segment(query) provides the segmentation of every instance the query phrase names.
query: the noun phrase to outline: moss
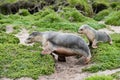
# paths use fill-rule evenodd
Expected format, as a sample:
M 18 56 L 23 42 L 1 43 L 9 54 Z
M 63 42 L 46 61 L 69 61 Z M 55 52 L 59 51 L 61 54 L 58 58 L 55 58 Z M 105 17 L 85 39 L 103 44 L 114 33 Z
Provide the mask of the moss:
M 120 5 L 119 5 L 114 9 L 118 11 L 120 10 Z
M 10 3 L 14 3 L 18 1 L 18 0 L 1 0 L 0 2 L 0 6 L 1 4 Z M 29 1 L 27 0 L 19 0 L 21 1 Z
M 8 24 L 9 24 L 13 22 L 13 20 L 11 19 L 1 19 L 0 22 L 0 24 L 5 24 L 3 23 Z
M 8 34 L 3 32 L 4 33 L 0 33 L 0 43 L 3 44 L 18 44 L 19 43 L 19 39 L 13 35 L 12 34 Z
M 97 13 L 103 10 L 108 8 L 109 6 L 109 5 L 108 1 L 102 0 L 95 0 L 92 5 L 93 10 L 96 14 Z
M 120 45 L 120 42 L 119 44 L 120 40 L 119 38 L 120 34 L 112 34 L 111 36 L 113 40 L 113 44 L 111 45 L 110 45 L 106 43 L 100 43 L 98 44 L 98 48 L 96 49 L 91 49 L 91 52 L 93 57 L 92 58 L 92 62 L 95 63 L 97 63 L 89 67 L 84 68 L 83 71 L 97 72 L 98 71 L 103 70 L 101 71 L 108 69 L 112 69 L 120 67 L 119 62 L 120 64 L 120 57 L 119 59 L 120 53 L 119 55 L 120 51 L 119 49 Z
M 113 2 L 109 4 L 111 5 L 110 6 L 114 9 L 118 6 L 120 5 L 120 2 Z
M 67 7 L 62 9 L 64 10 L 58 14 L 62 15 L 60 16 L 62 17 L 69 21 L 74 22 L 83 22 L 90 19 L 90 18 L 86 17 L 79 12 L 79 11 L 74 8 L 71 8 Z M 92 20 L 93 19 L 91 19 L 91 20 Z
M 111 11 L 112 10 L 107 9 L 102 11 L 101 11 L 94 16 L 94 19 L 98 21 L 102 20 L 107 16 L 108 16 Z
M 88 21 L 84 22 L 84 23 L 89 25 L 93 28 L 97 30 L 103 28 L 105 28 L 107 26 L 103 24 L 99 24 L 98 22 L 93 22 Z
M 1 24 L 0 25 L 0 33 L 3 32 L 7 31 L 6 30 L 6 26 L 5 26 Z
M 4 17 L 4 15 L 2 14 L 0 14 L 0 19 L 3 19 Z
M 75 23 L 65 22 L 54 23 L 46 22 L 48 23 L 44 22 L 42 22 L 40 23 L 39 21 L 33 24 L 36 26 L 38 26 L 36 29 L 36 30 L 41 31 L 41 30 L 44 31 L 50 30 L 57 31 L 62 30 L 67 31 L 76 32 L 78 29 L 80 24 L 78 23 L 79 24 Z
M 26 16 L 30 15 L 30 14 L 27 9 L 20 9 L 18 13 L 19 15 Z
M 111 25 L 120 26 L 120 11 L 115 11 L 111 13 L 105 18 L 105 23 Z M 116 15 L 117 15 L 117 16 L 116 17 Z
M 90 4 L 89 4 L 87 0 L 66 0 L 73 6 L 80 6 L 81 10 L 85 12 L 88 12 L 86 13 L 85 14 L 85 15 L 90 16 L 92 13 L 92 8 Z
M 113 80 L 113 77 L 112 76 L 100 75 L 93 75 L 95 76 L 91 76 L 85 79 L 86 80 Z
M 13 3 L 18 1 L 16 0 L 2 0 L 4 1 L 0 1 L 2 3 L 0 4 L 9 3 Z
M 1 73 L 0 77 L 4 77 L 4 76 L 15 79 L 21 77 L 32 77 L 33 79 L 37 79 L 38 77 L 39 76 L 44 74 L 45 75 L 50 74 L 54 72 L 54 61 L 50 55 L 40 56 L 40 53 L 41 49 L 38 44 L 36 44 L 33 46 L 27 46 L 15 44 L 0 44 L 0 65 L 1 63 L 0 70 L 0 75 Z
M 74 8 L 70 8 L 66 7 L 66 8 L 61 9 L 64 11 L 57 13 L 52 10 L 53 9 L 45 8 L 41 11 L 32 15 L 22 16 L 17 14 L 13 15 L 13 14 L 7 16 L 3 16 L 5 17 L 1 19 L 0 22 L 3 25 L 13 25 L 15 30 L 14 31 L 13 33 L 17 33 L 21 28 L 24 28 L 32 30 L 32 31 L 37 30 L 44 30 L 42 31 L 49 30 L 68 30 L 74 32 L 72 31 L 77 31 L 77 30 L 80 25 L 86 23 L 84 24 L 88 23 L 93 25 L 93 24 L 97 26 L 92 26 L 97 28 L 95 29 L 101 28 L 103 27 L 100 27 L 96 24 L 99 24 L 91 18 L 87 17 L 86 17 L 79 12 L 79 11 Z M 32 26 L 39 26 L 37 27 L 35 28 L 37 29 L 32 28 Z
M 49 22 L 51 23 L 58 22 L 66 22 L 68 21 L 64 19 L 59 16 L 59 15 L 55 13 L 51 13 L 42 18 L 41 19 L 39 22 L 47 22 L 45 23 Z
M 117 72 L 112 74 L 111 76 L 115 78 L 116 80 L 120 80 L 120 71 Z
M 42 18 L 49 14 L 55 13 L 54 10 L 53 10 L 49 8 L 44 8 L 43 10 L 36 13 L 33 15 L 40 19 L 41 18 Z

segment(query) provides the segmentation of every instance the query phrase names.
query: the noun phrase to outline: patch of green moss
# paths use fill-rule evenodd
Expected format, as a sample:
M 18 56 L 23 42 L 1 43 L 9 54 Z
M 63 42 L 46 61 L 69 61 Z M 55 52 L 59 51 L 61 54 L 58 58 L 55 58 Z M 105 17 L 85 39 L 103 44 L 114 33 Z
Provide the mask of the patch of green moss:
M 46 75 L 50 74 L 54 72 L 54 61 L 52 57 L 53 56 L 48 55 L 42 56 L 40 55 L 41 49 L 38 44 L 36 44 L 33 46 L 27 46 L 15 44 L 0 44 L 0 65 L 1 63 L 0 68 L 0 77 L 7 77 L 15 79 L 21 77 L 33 77 L 31 78 L 36 79 L 41 75 L 45 75 L 46 73 Z
M 10 3 L 14 3 L 18 1 L 18 0 L 0 0 L 0 6 L 1 4 Z M 19 0 L 21 1 L 29 1 L 27 0 Z
M 112 2 L 111 4 L 110 2 L 110 6 L 114 9 L 116 9 L 118 5 L 119 7 L 120 3 L 120 2 Z
M 69 8 L 67 7 L 62 9 L 64 10 L 58 14 L 62 15 L 60 16 L 62 17 L 69 21 L 74 22 L 83 22 L 88 19 L 88 18 L 82 15 L 79 11 L 74 8 Z
M 85 13 L 86 11 L 85 15 L 90 16 L 92 13 L 92 8 L 90 4 L 89 4 L 87 0 L 66 0 L 73 6 L 80 6 L 81 10 L 83 10 Z
M 101 28 L 103 28 L 98 26 L 99 24 L 94 20 L 92 18 L 86 17 L 79 12 L 79 11 L 74 8 L 70 8 L 66 7 L 62 9 L 62 12 L 58 12 L 60 13 L 55 12 L 51 9 L 49 8 L 45 8 L 41 11 L 36 13 L 33 15 L 22 16 L 17 14 L 13 15 L 13 14 L 5 16 L 0 21 L 1 24 L 6 26 L 7 25 L 12 25 L 14 29 L 15 29 L 13 33 L 18 33 L 16 32 L 20 31 L 21 28 L 25 28 L 33 31 L 36 30 L 40 30 L 44 31 L 51 30 L 68 30 L 74 32 L 72 31 L 77 31 L 77 30 L 81 24 L 85 24 L 87 23 L 91 25 L 97 29 Z M 34 26 L 38 26 L 35 29 L 31 27 Z M 97 26 L 94 26 L 95 25 Z
M 97 1 L 93 1 L 92 7 L 94 12 L 97 13 L 103 10 L 108 8 L 109 7 L 109 3 L 104 0 L 98 1 L 100 0 L 95 0 Z
M 19 43 L 19 39 L 13 35 L 11 34 L 4 33 L 0 33 L 0 43 L 3 44 L 18 44 Z
M 115 11 L 111 13 L 105 18 L 105 23 L 111 25 L 120 26 L 120 11 Z
M 12 15 L 5 15 L 7 16 L 3 15 L 2 16 L 0 20 L 0 24 L 13 24 L 13 22 L 19 20 L 21 17 L 20 16 L 16 14 L 17 15 L 10 14 Z
M 4 25 L 0 24 L 0 33 L 3 32 L 7 31 L 6 30 L 6 27 Z
M 119 5 L 114 9 L 118 11 L 120 10 L 120 5 Z
M 105 10 L 103 10 L 98 13 L 94 16 L 94 19 L 98 21 L 102 20 L 107 16 L 108 16 L 111 11 L 112 10 L 107 9 Z
M 68 21 L 62 18 L 56 13 L 52 13 L 50 14 L 49 14 L 42 18 L 39 22 L 44 22 L 49 23 L 47 22 L 52 23 L 58 22 L 56 23 L 62 22 L 66 22 Z
M 18 13 L 20 14 L 18 15 L 26 16 L 30 15 L 30 14 L 27 9 L 20 9 Z
M 112 76 L 100 75 L 93 75 L 95 76 L 91 76 L 85 79 L 86 80 L 113 80 L 113 77 Z
M 0 19 L 3 19 L 4 17 L 4 15 L 2 14 L 0 14 Z
M 18 0 L 1 0 L 0 3 L 0 5 L 6 3 L 13 3 L 17 1 Z
M 119 38 L 120 34 L 112 34 L 111 36 L 113 40 L 113 44 L 111 45 L 110 45 L 107 43 L 100 43 L 98 44 L 98 48 L 96 49 L 91 49 L 92 57 L 92 62 L 95 63 L 97 63 L 89 67 L 84 68 L 83 71 L 96 72 L 102 70 L 102 71 L 108 69 L 112 69 L 120 67 L 119 62 L 120 64 L 120 57 L 119 59 L 120 54 L 119 54 L 120 52 L 119 47 L 120 49 L 120 39 Z
M 36 26 L 38 26 L 36 29 L 36 30 L 41 31 L 41 30 L 44 31 L 50 30 L 57 31 L 62 30 L 67 31 L 76 32 L 78 29 L 80 24 L 78 23 L 62 22 L 56 23 L 45 22 L 41 22 L 41 24 L 39 21 L 33 24 Z
M 111 76 L 115 78 L 116 80 L 120 80 L 120 71 L 117 72 L 112 74 Z
M 105 28 L 107 26 L 103 24 L 99 24 L 99 23 L 94 21 L 94 22 L 87 21 L 83 23 L 90 25 L 92 28 L 93 28 L 97 30 L 103 28 Z
M 54 10 L 53 10 L 49 8 L 44 8 L 43 10 L 38 12 L 33 15 L 37 17 L 34 19 L 39 20 L 41 18 L 42 18 L 49 14 L 55 13 Z
M 0 22 L 0 24 L 9 24 L 13 22 L 12 19 L 1 19 Z

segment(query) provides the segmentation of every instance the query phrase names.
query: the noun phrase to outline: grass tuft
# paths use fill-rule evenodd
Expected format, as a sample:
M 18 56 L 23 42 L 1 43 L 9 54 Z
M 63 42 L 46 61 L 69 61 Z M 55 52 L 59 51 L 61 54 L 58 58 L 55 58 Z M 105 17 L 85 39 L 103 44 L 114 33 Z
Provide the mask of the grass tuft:
M 3 44 L 18 44 L 20 42 L 18 38 L 12 34 L 8 34 L 3 32 L 4 33 L 0 33 L 0 43 Z
M 0 77 L 7 77 L 16 79 L 17 78 L 26 76 L 27 77 L 32 77 L 33 79 L 37 79 L 38 77 L 38 76 L 42 75 L 46 75 L 50 74 L 54 72 L 54 61 L 50 55 L 40 56 L 40 54 L 41 48 L 36 44 L 33 46 L 27 46 L 15 44 L 0 44 L 0 65 L 1 63 L 0 68 Z
M 95 76 L 91 76 L 85 79 L 86 80 L 113 80 L 113 77 L 112 76 L 100 75 L 93 75 Z
M 111 13 L 105 18 L 105 23 L 111 25 L 120 26 L 120 11 L 115 11 Z
M 116 80 L 120 80 L 120 71 L 117 72 L 112 74 L 111 76 L 115 78 Z
M 20 14 L 18 15 L 26 16 L 30 15 L 30 14 L 27 9 L 20 9 L 18 13 Z
M 90 16 L 91 16 L 92 12 L 92 8 L 90 4 L 89 4 L 87 0 L 66 0 L 73 6 L 78 6 L 82 9 L 80 10 L 83 10 L 85 15 Z
M 39 22 L 46 22 L 47 24 L 47 22 L 51 23 L 60 22 L 66 22 L 68 21 L 64 19 L 59 16 L 59 15 L 55 13 L 51 13 L 42 18 Z
M 112 10 L 107 9 L 102 11 L 101 11 L 94 16 L 94 19 L 98 21 L 102 20 L 107 16 L 108 16 L 111 11 Z
M 62 17 L 69 21 L 74 22 L 83 22 L 90 19 L 90 18 L 83 16 L 83 14 L 82 14 L 77 10 L 74 8 L 70 8 L 66 7 L 65 9 L 64 7 L 62 12 L 60 12 L 61 17 Z M 91 20 L 92 20 L 92 19 L 91 18 Z

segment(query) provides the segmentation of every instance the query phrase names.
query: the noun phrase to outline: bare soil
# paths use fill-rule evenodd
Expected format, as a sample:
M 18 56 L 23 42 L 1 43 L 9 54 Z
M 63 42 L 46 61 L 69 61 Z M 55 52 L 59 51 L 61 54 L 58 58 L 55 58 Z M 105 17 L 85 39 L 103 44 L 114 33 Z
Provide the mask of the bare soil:
M 79 64 L 75 64 L 79 61 L 77 58 L 73 57 L 67 57 L 67 58 L 66 62 L 60 62 L 56 61 L 55 66 L 56 70 L 54 71 L 56 72 L 50 75 L 40 76 L 39 75 L 38 80 L 84 80 L 86 77 L 91 76 L 97 74 L 102 75 L 100 74 L 104 75 L 102 74 L 107 75 L 112 74 L 117 72 L 120 71 L 120 67 L 119 69 L 109 70 L 104 71 L 100 71 L 96 73 L 94 73 L 82 72 L 82 68 L 87 67 L 93 65 L 91 64 L 85 65 L 81 64 L 77 65 Z M 100 29 L 100 31 L 103 31 L 109 34 L 116 33 L 120 33 L 120 26 L 109 26 L 108 28 Z M 16 35 L 20 40 L 20 44 L 24 44 L 26 45 L 24 42 L 28 35 L 28 31 L 26 29 L 22 29 L 21 32 Z M 33 80 L 32 78 L 24 77 L 20 78 L 15 80 Z M 5 78 L 1 78 L 0 80 L 12 80 L 14 79 Z

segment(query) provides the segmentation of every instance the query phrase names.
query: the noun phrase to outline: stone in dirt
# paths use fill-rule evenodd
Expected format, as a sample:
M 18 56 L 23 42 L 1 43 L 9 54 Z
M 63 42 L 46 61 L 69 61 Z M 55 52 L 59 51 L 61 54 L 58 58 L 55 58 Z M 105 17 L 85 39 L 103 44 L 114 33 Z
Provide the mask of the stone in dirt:
M 7 27 L 6 25 L 6 33 L 12 33 L 14 30 L 12 25 L 8 25 Z

